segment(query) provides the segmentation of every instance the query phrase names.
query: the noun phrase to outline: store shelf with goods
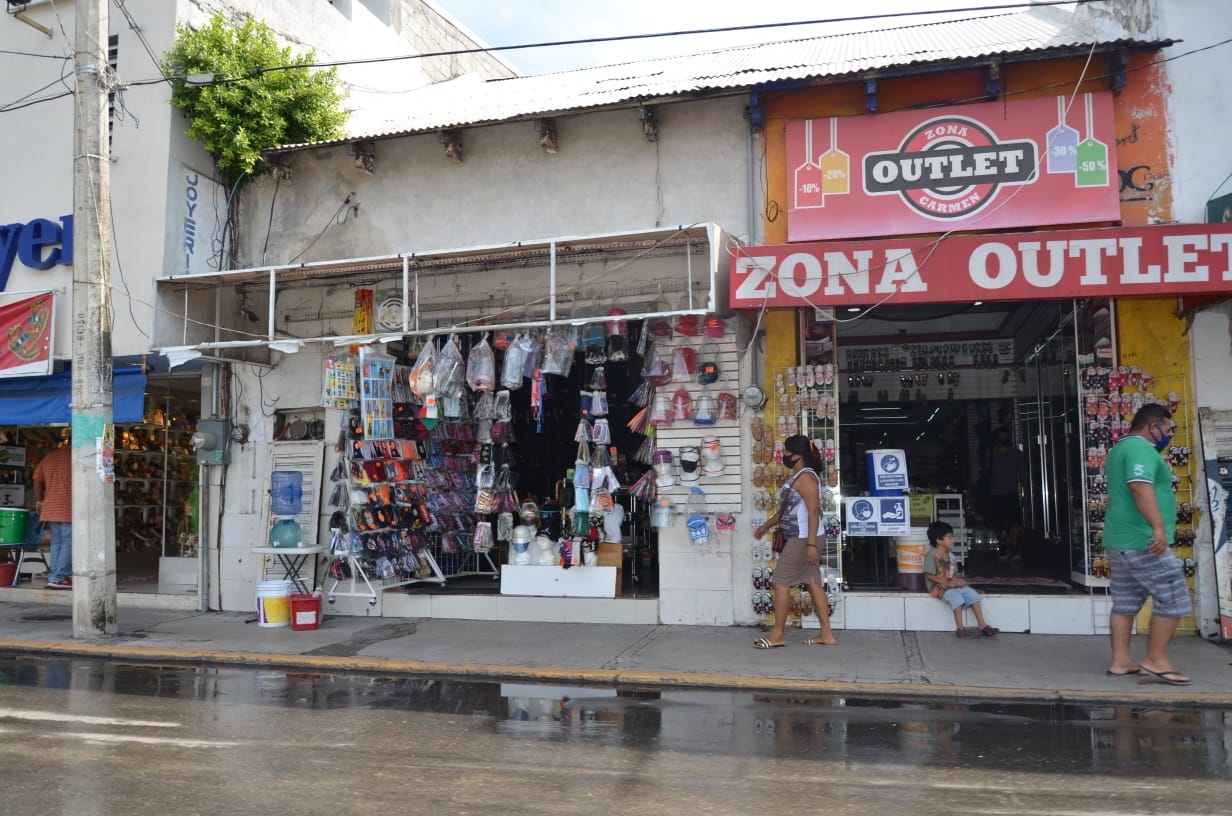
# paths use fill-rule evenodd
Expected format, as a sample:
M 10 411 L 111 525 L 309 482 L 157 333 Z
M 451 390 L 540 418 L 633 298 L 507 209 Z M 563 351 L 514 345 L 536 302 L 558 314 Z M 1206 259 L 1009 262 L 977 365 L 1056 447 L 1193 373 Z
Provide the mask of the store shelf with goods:
M 818 539 L 823 582 L 832 615 L 842 598 L 844 539 L 841 526 L 841 498 L 839 441 L 840 415 L 838 372 L 834 361 L 835 325 L 828 321 L 808 322 L 802 344 L 803 365 L 772 368 L 767 371 L 770 386 L 764 417 L 756 417 L 752 423 L 754 507 L 767 518 L 778 512 L 778 491 L 789 473 L 783 461 L 785 439 L 800 433 L 812 441 L 822 461 L 818 475 L 821 485 Z M 768 541 L 754 545 L 753 592 L 754 613 L 770 618 L 773 614 L 772 585 L 777 558 Z M 789 624 L 800 627 L 803 619 L 816 613 L 810 596 L 797 586 L 790 595 Z

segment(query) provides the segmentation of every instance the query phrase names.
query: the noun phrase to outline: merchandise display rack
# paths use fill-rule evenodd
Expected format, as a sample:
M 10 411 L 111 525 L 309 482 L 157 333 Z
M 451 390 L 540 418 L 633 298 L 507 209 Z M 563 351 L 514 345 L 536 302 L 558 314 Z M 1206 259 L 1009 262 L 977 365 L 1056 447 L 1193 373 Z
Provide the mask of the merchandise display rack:
M 832 322 L 813 329 L 804 344 L 804 365 L 774 368 L 769 371 L 771 384 L 764 417 L 755 418 L 753 460 L 754 464 L 755 506 L 769 517 L 778 512 L 777 491 L 789 472 L 782 462 L 782 443 L 789 435 L 803 434 L 812 440 L 822 458 L 824 467 L 821 473 L 821 504 L 818 537 L 822 575 L 832 615 L 838 612 L 839 591 L 843 585 L 839 428 L 840 408 L 837 367 L 834 362 L 835 328 Z M 754 611 L 769 621 L 773 618 L 773 571 L 777 561 L 767 537 L 754 560 Z M 792 587 L 788 625 L 800 627 L 804 618 L 814 614 L 809 594 L 801 587 Z

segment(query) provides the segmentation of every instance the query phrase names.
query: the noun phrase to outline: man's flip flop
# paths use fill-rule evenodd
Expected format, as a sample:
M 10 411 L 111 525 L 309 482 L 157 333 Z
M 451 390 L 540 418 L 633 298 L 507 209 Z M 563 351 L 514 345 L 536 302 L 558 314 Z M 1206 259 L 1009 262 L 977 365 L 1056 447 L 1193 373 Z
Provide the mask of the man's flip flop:
M 1142 674 L 1141 669 L 1136 668 L 1132 670 L 1123 672 L 1115 672 L 1111 670 L 1106 670 L 1106 675 L 1110 677 L 1119 677 L 1138 676 Z
M 1191 684 L 1192 680 L 1175 671 L 1156 672 L 1144 666 L 1140 666 L 1140 671 L 1152 676 L 1167 684 L 1181 686 L 1187 685 Z
M 763 638 L 757 638 L 754 642 L 755 648 L 760 649 L 765 649 L 780 648 L 785 646 L 785 643 L 771 643 L 767 638 L 761 637 Z

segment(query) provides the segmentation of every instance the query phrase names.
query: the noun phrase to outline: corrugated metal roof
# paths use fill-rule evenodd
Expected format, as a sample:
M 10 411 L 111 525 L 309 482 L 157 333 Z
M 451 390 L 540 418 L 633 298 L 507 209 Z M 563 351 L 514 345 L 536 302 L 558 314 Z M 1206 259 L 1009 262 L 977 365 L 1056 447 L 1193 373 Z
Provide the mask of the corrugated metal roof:
M 1115 45 L 1162 46 L 1170 42 L 1134 37 L 1112 18 L 1079 15 L 1049 6 L 973 18 L 775 42 L 549 74 L 490 80 L 467 76 L 421 88 L 399 96 L 398 110 L 362 111 L 354 113 L 347 138 L 318 144 L 323 145 L 365 139 L 374 139 L 621 105 L 637 101 L 722 93 L 791 81 L 837 79 L 889 70 L 991 57 Z M 270 152 L 295 149 L 308 145 L 288 145 Z

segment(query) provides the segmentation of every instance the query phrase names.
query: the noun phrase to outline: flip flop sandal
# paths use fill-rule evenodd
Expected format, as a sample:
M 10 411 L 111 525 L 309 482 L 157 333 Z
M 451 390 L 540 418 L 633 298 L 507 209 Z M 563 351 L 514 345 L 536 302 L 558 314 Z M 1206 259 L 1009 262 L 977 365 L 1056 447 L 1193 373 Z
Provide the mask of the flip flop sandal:
M 963 629 L 958 629 L 955 633 L 958 638 L 965 639 L 973 639 L 983 637 L 981 630 L 973 628 L 965 628 Z
M 986 625 L 981 629 L 979 630 L 983 637 L 995 637 L 999 633 L 999 629 L 990 625 Z
M 785 643 L 772 643 L 766 638 L 762 637 L 757 639 L 753 642 L 756 649 L 767 649 L 780 648 L 785 646 Z
M 834 645 L 823 642 L 819 636 L 814 636 L 806 639 L 803 643 L 804 645 L 813 646 L 823 646 Z

